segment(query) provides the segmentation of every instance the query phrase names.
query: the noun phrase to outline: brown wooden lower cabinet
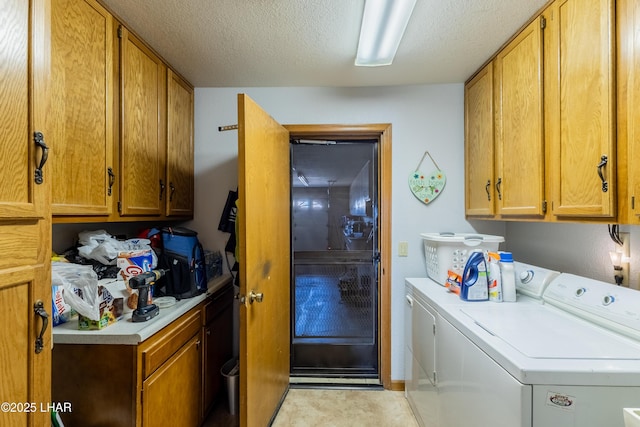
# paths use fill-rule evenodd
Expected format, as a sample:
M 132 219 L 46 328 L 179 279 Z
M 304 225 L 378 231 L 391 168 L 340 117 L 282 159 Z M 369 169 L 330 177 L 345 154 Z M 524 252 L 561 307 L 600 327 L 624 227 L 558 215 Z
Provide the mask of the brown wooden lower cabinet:
M 61 415 L 65 425 L 100 426 L 109 425 L 125 427 L 152 427 L 175 426 L 178 419 L 183 426 L 198 426 L 221 395 L 223 387 L 220 371 L 221 365 L 232 356 L 233 306 L 233 287 L 230 282 L 198 305 L 146 340 L 137 345 L 103 344 L 56 344 L 53 349 L 52 384 L 52 401 L 57 402 L 69 402 L 72 410 Z

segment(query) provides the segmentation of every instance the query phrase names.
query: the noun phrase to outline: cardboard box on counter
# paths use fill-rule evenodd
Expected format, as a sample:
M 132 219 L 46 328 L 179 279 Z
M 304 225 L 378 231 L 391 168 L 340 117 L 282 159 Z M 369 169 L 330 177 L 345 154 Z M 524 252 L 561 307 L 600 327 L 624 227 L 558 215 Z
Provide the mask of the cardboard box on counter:
M 103 329 L 109 325 L 115 323 L 123 317 L 124 307 L 124 298 L 114 298 L 110 292 L 103 286 L 99 284 L 98 289 L 98 297 L 100 301 L 100 320 L 93 320 L 81 315 L 78 316 L 78 324 L 80 330 L 98 330 Z

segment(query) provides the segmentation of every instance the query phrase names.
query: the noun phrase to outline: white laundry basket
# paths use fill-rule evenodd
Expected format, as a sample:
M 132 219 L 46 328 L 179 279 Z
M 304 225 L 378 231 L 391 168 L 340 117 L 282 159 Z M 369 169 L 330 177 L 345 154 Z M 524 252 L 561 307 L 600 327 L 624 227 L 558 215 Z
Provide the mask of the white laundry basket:
M 444 286 L 448 275 L 448 269 L 462 275 L 469 254 L 476 249 L 480 249 L 488 251 L 497 251 L 501 242 L 504 242 L 504 237 L 500 236 L 468 233 L 422 233 L 421 236 L 423 238 L 427 273 L 430 278 Z

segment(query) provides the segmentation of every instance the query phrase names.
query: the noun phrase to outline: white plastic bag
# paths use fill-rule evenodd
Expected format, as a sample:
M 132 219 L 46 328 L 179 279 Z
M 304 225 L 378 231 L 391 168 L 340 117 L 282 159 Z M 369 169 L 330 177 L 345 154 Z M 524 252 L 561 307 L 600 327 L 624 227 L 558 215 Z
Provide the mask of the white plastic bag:
M 157 264 L 157 257 L 151 249 L 150 240 L 146 239 L 135 238 L 124 241 L 117 240 L 104 230 L 98 230 L 94 231 L 83 231 L 78 234 L 79 242 L 78 252 L 83 258 L 97 261 L 105 265 L 116 265 L 119 252 L 125 252 L 141 250 L 148 250 L 152 252 L 153 262 L 152 268 Z
M 78 234 L 80 247 L 78 247 L 78 253 L 84 258 L 98 261 L 105 265 L 115 265 L 118 253 L 120 250 L 121 242 L 114 238 L 104 230 L 97 230 L 95 231 L 83 231 Z
M 100 300 L 98 297 L 98 280 L 97 275 L 90 266 L 81 265 L 63 262 L 52 262 L 52 286 L 63 286 L 64 292 L 64 300 L 73 309 L 80 314 L 92 320 L 100 320 Z

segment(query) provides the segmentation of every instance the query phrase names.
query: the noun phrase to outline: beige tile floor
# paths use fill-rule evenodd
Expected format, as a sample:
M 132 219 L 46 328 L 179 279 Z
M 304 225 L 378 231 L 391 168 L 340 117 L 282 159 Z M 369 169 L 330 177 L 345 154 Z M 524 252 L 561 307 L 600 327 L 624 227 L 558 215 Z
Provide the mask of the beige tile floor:
M 290 389 L 273 423 L 273 427 L 310 427 L 314 426 L 331 427 L 358 427 L 362 426 L 409 427 L 418 426 L 402 391 L 343 389 Z
M 418 426 L 402 391 L 392 391 L 377 389 L 327 389 L 291 388 L 288 393 L 272 425 L 274 427 L 365 427 L 374 426 L 397 427 L 414 427 Z M 238 426 L 238 418 L 230 415 L 225 400 L 216 409 L 204 423 L 202 427 L 215 427 Z

